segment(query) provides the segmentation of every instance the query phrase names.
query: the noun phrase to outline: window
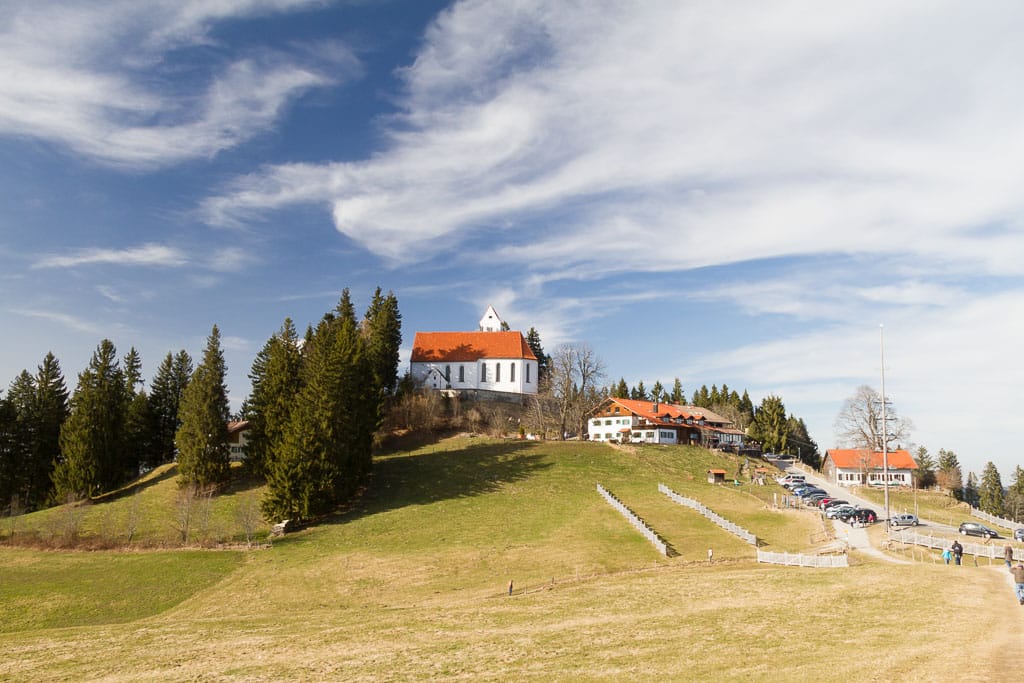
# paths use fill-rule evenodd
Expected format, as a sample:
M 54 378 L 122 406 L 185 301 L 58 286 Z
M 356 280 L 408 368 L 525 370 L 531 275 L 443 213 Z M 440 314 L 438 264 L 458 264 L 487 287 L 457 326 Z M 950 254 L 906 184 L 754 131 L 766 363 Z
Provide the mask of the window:
M 481 382 L 487 382 L 487 367 L 485 362 L 481 364 Z
M 451 374 L 451 369 L 450 365 L 446 365 L 445 368 L 445 378 L 446 382 L 450 382 Z
M 530 383 L 530 367 L 531 367 L 529 363 L 526 363 L 525 368 L 525 381 L 526 383 Z
M 515 382 L 515 372 L 516 368 L 515 363 L 511 363 L 510 366 L 510 380 L 511 382 Z
M 605 420 L 605 425 L 608 426 L 612 424 L 612 420 Z
M 500 362 L 496 363 L 495 376 L 495 382 L 501 383 L 501 366 Z
M 460 383 L 465 382 L 465 367 L 461 365 L 459 367 L 459 381 Z

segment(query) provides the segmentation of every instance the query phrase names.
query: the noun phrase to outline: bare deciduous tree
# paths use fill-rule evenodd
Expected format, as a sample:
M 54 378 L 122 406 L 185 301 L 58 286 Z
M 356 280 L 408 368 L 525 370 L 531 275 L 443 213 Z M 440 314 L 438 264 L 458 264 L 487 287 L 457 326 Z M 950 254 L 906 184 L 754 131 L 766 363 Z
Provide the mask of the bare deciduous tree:
M 552 355 L 550 390 L 557 403 L 559 419 L 559 438 L 563 439 L 571 426 L 578 433 L 582 433 L 584 414 L 589 406 L 587 402 L 592 400 L 598 383 L 605 377 L 605 367 L 603 362 L 586 343 L 564 344 L 557 347 Z
M 882 449 L 882 407 L 880 395 L 872 388 L 863 384 L 844 403 L 836 419 L 834 426 L 841 445 L 850 448 L 858 448 L 873 451 Z M 890 403 L 886 408 L 886 424 L 887 450 L 892 450 L 908 442 L 913 425 L 909 419 L 899 417 Z
M 251 547 L 254 539 L 256 530 L 261 519 L 259 497 L 253 493 L 249 493 L 239 498 L 236 510 L 236 517 L 239 524 L 242 529 L 246 539 L 247 547 Z

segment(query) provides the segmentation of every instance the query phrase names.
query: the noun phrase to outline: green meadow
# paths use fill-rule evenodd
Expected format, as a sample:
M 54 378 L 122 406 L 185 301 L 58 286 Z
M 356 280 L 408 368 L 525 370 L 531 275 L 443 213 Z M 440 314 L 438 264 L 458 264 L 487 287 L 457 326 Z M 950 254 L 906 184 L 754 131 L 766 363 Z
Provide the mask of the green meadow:
M 658 492 L 660 482 L 757 534 L 763 549 L 813 553 L 829 541 L 819 517 L 808 511 L 772 509 L 776 485 L 708 485 L 704 471 L 715 466 L 734 474 L 740 463 L 732 456 L 684 447 L 615 448 L 593 443 L 520 441 L 457 437 L 377 457 L 369 487 L 351 507 L 324 521 L 267 543 L 265 523 L 250 548 L 240 522 L 260 488 L 242 481 L 211 501 L 206 520 L 185 548 L 173 547 L 181 536 L 174 508 L 178 494 L 173 467 L 82 509 L 72 528 L 86 548 L 92 538 L 121 538 L 116 549 L 91 551 L 0 546 L 0 680 L 406 681 L 425 680 L 796 680 L 827 672 L 846 680 L 984 680 L 1015 675 L 1024 652 L 1024 610 L 1013 601 L 1006 572 L 990 567 L 951 568 L 932 562 L 898 564 L 854 553 L 847 569 L 805 569 L 757 564 L 754 548 Z M 596 493 L 600 482 L 669 542 L 679 555 L 665 558 Z M 16 519 L 15 537 L 59 537 L 68 527 L 68 511 L 60 508 Z

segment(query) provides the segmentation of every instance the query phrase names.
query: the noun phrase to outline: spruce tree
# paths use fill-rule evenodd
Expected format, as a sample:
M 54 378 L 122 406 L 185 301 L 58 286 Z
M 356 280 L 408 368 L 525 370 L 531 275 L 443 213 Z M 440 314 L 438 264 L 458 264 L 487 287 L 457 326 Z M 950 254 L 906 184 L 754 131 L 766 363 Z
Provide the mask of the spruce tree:
M 125 467 L 125 378 L 116 357 L 116 349 L 111 341 L 104 339 L 96 349 L 87 368 L 78 377 L 78 384 L 71 400 L 71 411 L 60 432 L 61 458 L 55 466 L 53 476 L 54 492 L 59 503 L 69 497 L 90 497 L 120 485 L 128 474 Z
M 671 402 L 676 405 L 686 405 L 686 396 L 679 378 L 678 377 L 674 379 L 673 388 L 671 394 Z
M 33 449 L 37 432 L 36 395 L 35 379 L 24 369 L 12 383 L 8 392 L 7 399 L 14 412 L 15 420 L 12 426 L 11 441 L 11 457 L 8 474 L 10 480 L 4 488 L 9 488 L 10 492 L 0 499 L 0 504 L 9 502 L 11 494 L 17 494 L 20 506 L 24 507 L 27 490 L 29 486 L 33 457 Z
M 972 507 L 978 507 L 980 501 L 978 480 L 977 475 L 973 472 L 969 472 L 966 483 L 963 488 L 962 500 L 967 503 Z
M 5 397 L 0 396 L 0 515 L 6 508 L 12 515 L 20 506 L 20 499 L 17 483 L 17 473 L 20 466 L 21 453 L 19 447 L 17 416 L 13 403 Z
M 176 435 L 181 486 L 194 485 L 200 488 L 206 488 L 225 482 L 229 476 L 230 456 L 227 427 L 230 411 L 225 382 L 226 367 L 220 343 L 220 330 L 214 325 L 208 338 L 202 361 L 196 369 L 182 397 L 179 412 L 181 423 Z
M 651 401 L 664 401 L 666 397 L 663 385 L 661 384 L 660 380 L 656 381 L 651 390 Z
M 296 396 L 301 387 L 300 377 L 302 361 L 298 335 L 291 320 L 286 318 L 279 332 L 272 336 L 257 355 L 249 375 L 252 385 L 252 390 L 243 407 L 243 417 L 250 422 L 246 450 L 247 465 L 254 474 L 265 476 L 279 450 Z
M 928 489 L 935 485 L 936 481 L 936 465 L 935 461 L 924 446 L 920 446 L 917 450 L 914 458 L 917 469 L 914 474 L 915 481 L 917 488 Z
M 786 453 L 789 445 L 788 441 L 789 425 L 785 407 L 780 397 L 771 395 L 763 399 L 760 407 L 756 410 L 750 430 L 751 437 L 760 442 L 765 452 Z
M 1007 489 L 1005 503 L 1006 513 L 1015 521 L 1020 521 L 1024 520 L 1024 468 L 1017 464 L 1014 471 L 1013 481 Z
M 979 491 L 979 508 L 983 511 L 996 516 L 1003 516 L 1005 512 L 1004 505 L 1004 493 L 1000 475 L 994 463 L 989 460 L 983 469 Z
M 551 358 L 544 351 L 539 333 L 533 326 L 528 331 L 525 338 L 527 344 L 533 353 L 537 360 L 538 366 L 538 385 L 543 384 L 548 379 L 551 365 Z M 621 397 L 626 399 L 626 396 Z
M 49 351 L 38 368 L 35 383 L 36 394 L 34 410 L 36 423 L 32 447 L 31 460 L 27 469 L 27 487 L 22 505 L 29 510 L 41 508 L 51 497 L 52 487 L 51 477 L 54 465 L 60 457 L 60 431 L 69 414 L 68 392 L 58 359 Z
M 373 379 L 383 399 L 388 399 L 394 395 L 397 388 L 400 347 L 402 342 L 401 317 L 396 296 L 391 292 L 385 297 L 378 286 L 363 320 L 361 330 L 367 347 L 368 359 L 374 375 Z
M 963 500 L 963 483 L 962 470 L 955 452 L 946 450 L 940 448 L 938 452 L 938 470 L 936 476 L 937 482 L 940 487 L 948 491 L 952 496 L 958 500 Z
M 629 388 L 624 379 L 625 378 L 620 378 L 619 382 L 611 392 L 611 397 L 625 399 L 629 398 Z

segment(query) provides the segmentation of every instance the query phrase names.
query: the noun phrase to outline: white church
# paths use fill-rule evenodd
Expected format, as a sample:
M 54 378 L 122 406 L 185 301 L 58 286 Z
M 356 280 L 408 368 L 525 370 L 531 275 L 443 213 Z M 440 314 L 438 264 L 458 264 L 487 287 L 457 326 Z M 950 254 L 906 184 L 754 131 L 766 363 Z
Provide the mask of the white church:
M 440 390 L 486 392 L 513 395 L 532 395 L 538 392 L 538 361 L 520 331 L 505 330 L 506 325 L 490 305 L 479 322 L 478 330 L 469 332 L 416 332 L 411 359 L 410 375 L 418 386 Z

